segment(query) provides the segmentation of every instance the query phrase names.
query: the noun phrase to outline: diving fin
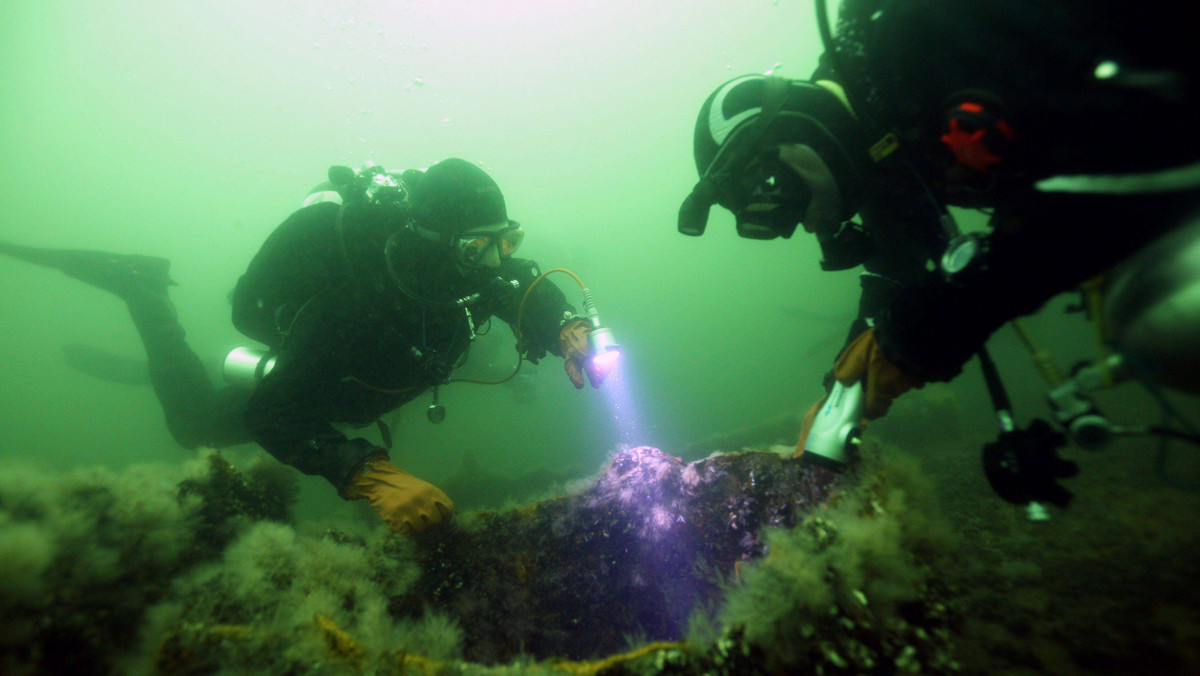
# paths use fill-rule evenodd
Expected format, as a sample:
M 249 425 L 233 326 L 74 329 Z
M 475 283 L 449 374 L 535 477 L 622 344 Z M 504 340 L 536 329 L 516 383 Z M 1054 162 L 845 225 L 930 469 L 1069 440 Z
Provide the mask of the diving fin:
M 167 286 L 177 285 L 169 276 L 170 261 L 160 257 L 118 254 L 83 249 L 58 249 L 23 246 L 0 241 L 0 253 L 21 260 L 46 267 L 56 268 L 71 277 L 123 297 L 140 289 L 164 294 Z
M 78 343 L 70 343 L 62 346 L 62 351 L 67 363 L 74 369 L 92 377 L 109 382 L 134 386 L 149 386 L 151 382 L 146 361 L 133 358 L 119 356 L 89 345 Z

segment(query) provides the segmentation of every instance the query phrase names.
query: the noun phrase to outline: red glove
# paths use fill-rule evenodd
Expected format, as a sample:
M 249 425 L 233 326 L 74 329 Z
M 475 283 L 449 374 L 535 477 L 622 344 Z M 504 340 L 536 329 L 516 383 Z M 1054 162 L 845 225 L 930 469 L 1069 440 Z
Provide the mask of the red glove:
M 834 375 L 837 381 L 845 386 L 850 386 L 859 381 L 863 381 L 866 400 L 863 414 L 864 423 L 885 416 L 894 399 L 910 389 L 924 387 L 924 381 L 904 373 L 886 358 L 877 341 L 872 327 L 851 342 L 842 352 L 835 364 Z M 802 421 L 800 438 L 793 457 L 803 455 L 805 443 L 817 413 L 825 401 L 823 397 L 807 412 Z
M 393 530 L 406 533 L 417 533 L 448 520 L 451 516 L 454 506 L 448 496 L 438 488 L 400 469 L 386 458 L 381 457 L 367 461 L 350 482 L 346 492 L 350 499 L 367 499 L 370 505 Z
M 582 389 L 584 385 L 584 371 L 593 388 L 598 388 L 605 378 L 605 374 L 595 367 L 591 359 L 592 351 L 587 339 L 593 327 L 591 323 L 584 319 L 575 319 L 564 325 L 560 331 L 560 347 L 564 360 L 564 368 L 571 381 L 577 389 Z

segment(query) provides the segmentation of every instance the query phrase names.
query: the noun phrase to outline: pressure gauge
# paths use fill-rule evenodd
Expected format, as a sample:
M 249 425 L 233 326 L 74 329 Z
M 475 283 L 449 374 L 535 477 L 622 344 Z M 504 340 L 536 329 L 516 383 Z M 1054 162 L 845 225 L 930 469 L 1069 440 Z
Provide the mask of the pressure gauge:
M 986 249 L 986 240 L 980 233 L 971 233 L 959 237 L 950 242 L 941 259 L 941 266 L 943 273 L 949 277 L 955 276 L 970 268 L 981 267 Z

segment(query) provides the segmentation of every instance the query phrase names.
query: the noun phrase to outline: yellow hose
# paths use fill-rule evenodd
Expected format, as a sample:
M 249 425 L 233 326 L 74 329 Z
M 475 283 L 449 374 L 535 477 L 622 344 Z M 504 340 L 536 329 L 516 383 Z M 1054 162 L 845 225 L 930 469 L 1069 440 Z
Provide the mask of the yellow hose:
M 491 385 L 501 384 L 510 380 L 517 375 L 524 361 L 521 356 L 522 350 L 522 339 L 520 327 L 526 301 L 535 286 L 548 275 L 555 272 L 560 272 L 570 275 L 580 286 L 585 292 L 587 288 L 579 277 L 574 273 L 564 268 L 554 268 L 544 272 L 536 278 L 523 295 L 519 305 L 517 319 L 514 331 L 516 338 L 516 350 L 518 354 L 518 362 L 513 372 L 503 379 L 496 381 L 486 381 L 473 379 L 459 378 L 448 379 L 447 383 L 463 382 L 467 383 Z M 382 388 L 366 382 L 354 376 L 349 376 L 345 380 L 354 383 L 371 390 L 387 394 L 397 394 L 424 388 L 424 384 L 397 389 Z
M 571 276 L 586 293 L 587 288 L 581 279 L 574 273 L 564 268 L 554 268 L 544 272 L 536 278 L 523 295 L 519 305 L 516 323 L 513 328 L 516 339 L 516 349 L 518 356 L 518 362 L 513 372 L 503 379 L 496 381 L 485 381 L 472 379 L 458 378 L 448 380 L 448 383 L 461 382 L 490 385 L 501 384 L 515 377 L 519 372 L 524 360 L 522 356 L 522 345 L 521 322 L 526 301 L 534 288 L 547 276 L 552 273 L 561 272 Z
M 1114 383 L 1107 359 L 1108 347 L 1108 336 L 1103 314 L 1103 276 L 1097 276 L 1080 285 L 1084 293 L 1087 310 L 1093 326 L 1093 343 L 1096 354 L 1095 364 L 1100 376 L 1102 387 L 1111 387 Z
M 1107 338 L 1103 318 L 1103 278 L 1098 276 L 1081 284 L 1087 314 L 1093 327 L 1093 342 L 1096 353 L 1096 366 L 1100 373 L 1103 386 L 1111 386 L 1113 382 L 1107 359 Z M 1065 378 L 1049 352 L 1039 346 L 1034 339 L 1032 334 L 1020 319 L 1014 319 L 1011 323 L 1029 351 L 1036 368 L 1051 388 L 1056 387 L 1064 382 Z
M 1048 351 L 1040 347 L 1034 339 L 1032 334 L 1020 319 L 1014 319 L 1011 323 L 1031 354 L 1032 361 L 1040 374 L 1050 387 L 1056 387 L 1064 381 L 1064 376 Z

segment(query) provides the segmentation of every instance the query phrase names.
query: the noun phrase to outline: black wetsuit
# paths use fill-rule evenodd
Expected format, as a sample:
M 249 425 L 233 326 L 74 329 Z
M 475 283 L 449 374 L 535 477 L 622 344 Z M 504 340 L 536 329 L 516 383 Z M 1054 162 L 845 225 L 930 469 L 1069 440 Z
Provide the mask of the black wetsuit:
M 944 250 L 947 242 L 937 208 L 924 197 L 923 190 L 910 173 L 892 172 L 886 167 L 876 167 L 866 179 L 858 213 L 865 241 L 860 281 L 861 291 L 857 316 L 849 329 L 846 344 L 850 343 L 871 326 L 894 300 L 901 289 L 920 282 L 928 269 L 930 261 L 936 260 Z M 832 384 L 832 370 L 827 376 L 827 386 Z
M 278 459 L 307 474 L 323 476 L 340 490 L 365 459 L 387 452 L 361 439 L 350 440 L 332 424 L 366 425 L 444 380 L 469 349 L 472 332 L 494 316 L 514 326 L 521 297 L 539 273 L 532 262 L 512 258 L 502 263 L 498 276 L 521 283 L 519 289 L 497 283 L 494 274 L 471 282 L 444 261 L 449 255 L 415 250 L 407 261 L 421 290 L 445 300 L 482 292 L 467 312 L 447 303 L 425 306 L 399 291 L 384 267 L 384 244 L 390 231 L 370 213 L 348 214 L 342 238 L 338 229 L 339 205 L 323 202 L 296 211 L 275 231 L 249 266 L 234 295 L 235 326 L 274 349 L 278 360 L 252 393 L 234 388 L 213 389 L 172 314 L 161 314 L 158 303 L 133 301 L 129 303 L 147 346 L 153 380 L 173 435 L 185 446 L 221 446 L 254 440 Z M 559 354 L 558 327 L 575 312 L 558 288 L 544 280 L 530 293 L 521 319 L 524 354 L 535 361 L 549 352 Z M 276 291 L 295 300 L 275 308 L 269 285 L 260 283 L 280 266 L 294 272 L 294 287 Z M 278 322 L 273 331 L 254 323 L 250 310 L 262 299 Z
M 859 197 L 858 218 L 853 231 L 842 230 L 852 238 L 852 244 L 844 250 L 848 258 L 840 265 L 829 269 L 844 269 L 856 263 L 862 266 L 860 277 L 861 292 L 857 314 L 849 329 L 845 344 L 849 344 L 870 327 L 895 298 L 902 288 L 919 282 L 933 261 L 945 250 L 947 238 L 939 219 L 941 209 L 928 199 L 926 189 L 913 173 L 893 164 L 871 165 L 864 160 L 863 190 Z M 810 77 L 811 81 L 838 80 L 839 76 L 828 56 L 823 54 L 817 68 Z M 832 387 L 834 375 L 832 369 L 825 376 L 826 389 Z
M 891 160 L 915 168 L 942 203 L 994 209 L 987 266 L 949 280 L 936 270 L 903 287 L 878 320 L 877 336 L 889 357 L 908 372 L 929 379 L 951 379 L 995 330 L 1008 320 L 1037 310 L 1046 300 L 1106 270 L 1164 232 L 1179 225 L 1200 203 L 1197 187 L 1140 195 L 1040 191 L 1038 181 L 1054 176 L 1140 173 L 1180 167 L 1200 161 L 1200 135 L 1194 112 L 1200 102 L 1200 69 L 1189 26 L 1174 3 L 1152 1 L 1136 5 L 1108 0 L 1051 3 L 1045 0 L 847 0 L 840 11 L 839 36 L 842 76 L 855 101 L 881 129 L 896 131 L 902 148 Z M 997 103 L 995 110 L 1009 123 L 1016 137 L 1001 163 L 982 175 L 964 177 L 943 141 L 948 107 L 960 96 Z M 1118 65 L 1118 77 L 1097 77 L 1098 67 L 1107 62 Z

